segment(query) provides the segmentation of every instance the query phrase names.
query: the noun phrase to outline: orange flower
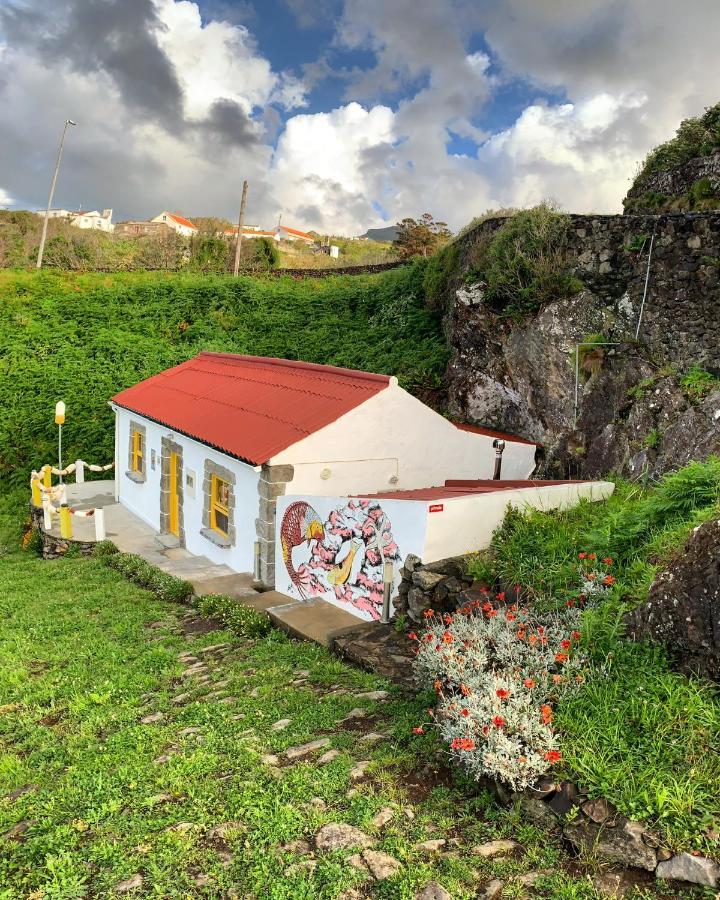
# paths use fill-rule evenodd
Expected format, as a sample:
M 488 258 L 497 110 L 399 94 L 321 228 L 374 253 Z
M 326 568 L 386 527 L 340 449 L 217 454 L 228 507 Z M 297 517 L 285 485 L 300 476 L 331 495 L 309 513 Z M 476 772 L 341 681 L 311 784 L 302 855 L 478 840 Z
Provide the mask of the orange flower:
M 544 755 L 545 760 L 552 764 L 554 764 L 560 761 L 562 756 L 561 752 L 556 750 L 548 750 Z
M 435 680 L 434 685 L 434 687 L 435 691 L 439 693 L 442 689 L 442 682 L 439 680 Z
M 558 684 L 562 682 L 562 676 L 558 674 L 553 674 L 552 679 L 554 684 Z
M 596 560 L 597 559 L 597 555 L 595 553 L 592 553 L 588 554 L 588 559 L 592 561 Z
M 409 640 L 413 641 L 417 640 L 417 635 L 413 632 L 409 632 L 407 636 Z
M 510 694 L 509 690 L 502 688 L 496 690 L 496 694 L 499 699 L 504 700 L 508 698 Z
M 552 721 L 553 717 L 552 708 L 548 705 L 541 705 L 540 709 L 541 713 L 541 717 L 544 724 L 548 724 Z
M 523 683 L 526 688 L 531 689 L 535 687 L 536 683 L 533 679 L 530 678 L 526 678 Z
M 609 574 L 603 578 L 603 584 L 608 585 L 608 586 L 614 584 L 616 580 L 614 576 L 613 576 Z
M 414 727 L 412 730 L 414 734 L 418 734 L 419 735 L 424 734 L 424 730 L 422 726 L 417 726 L 419 727 Z
M 538 640 L 537 636 L 533 634 L 531 634 L 528 639 L 529 643 L 532 645 L 536 644 Z
M 613 559 L 610 557 L 606 557 L 602 560 L 605 565 L 609 566 L 613 565 Z
M 461 683 L 460 688 L 461 692 L 463 696 L 469 696 L 472 692 L 470 688 L 466 685 Z
M 506 614 L 506 620 L 510 622 L 514 621 L 517 617 L 514 613 L 509 612 L 507 613 Z
M 567 662 L 568 656 L 564 653 L 559 652 L 555 654 L 555 661 L 560 664 Z
M 468 738 L 455 738 L 450 745 L 451 749 L 456 750 L 462 750 L 469 751 L 475 749 L 475 743 L 472 739 Z
M 451 633 L 447 631 L 442 635 L 442 640 L 444 644 L 449 644 L 453 642 L 453 637 Z
M 516 632 L 516 637 L 520 640 L 524 640 L 526 636 L 526 631 L 523 629 L 519 629 L 517 633 Z
M 523 756 L 520 756 L 518 759 L 518 763 L 521 765 L 523 765 L 527 763 L 527 758 Z
M 430 609 L 428 609 L 424 611 L 423 615 L 425 618 L 429 618 L 433 616 L 434 614 L 434 610 Z
M 493 609 L 491 609 L 487 614 L 488 618 L 492 618 L 498 615 L 497 610 Z
M 497 729 L 502 729 L 506 724 L 505 720 L 501 716 L 496 716 L 492 718 L 492 723 Z

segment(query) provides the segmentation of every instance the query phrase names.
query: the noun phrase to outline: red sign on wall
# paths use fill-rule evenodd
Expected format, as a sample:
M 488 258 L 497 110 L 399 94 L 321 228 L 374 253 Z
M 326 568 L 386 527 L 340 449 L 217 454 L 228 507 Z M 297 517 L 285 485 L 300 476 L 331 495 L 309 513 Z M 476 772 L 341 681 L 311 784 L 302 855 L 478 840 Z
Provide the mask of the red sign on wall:
M 429 506 L 429 511 L 430 513 L 441 512 L 445 509 L 443 504 L 433 504 Z

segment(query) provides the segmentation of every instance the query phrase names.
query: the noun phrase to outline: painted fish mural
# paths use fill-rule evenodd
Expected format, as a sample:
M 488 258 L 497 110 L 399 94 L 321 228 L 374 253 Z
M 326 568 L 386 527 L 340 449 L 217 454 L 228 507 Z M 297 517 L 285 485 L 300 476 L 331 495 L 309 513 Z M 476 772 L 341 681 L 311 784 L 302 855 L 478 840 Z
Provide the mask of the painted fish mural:
M 326 595 L 340 605 L 347 605 L 364 618 L 380 619 L 383 598 L 383 568 L 386 560 L 400 565 L 400 551 L 393 537 L 391 523 L 378 501 L 353 499 L 331 511 L 325 523 L 308 503 L 301 501 L 292 502 L 284 514 L 280 530 L 283 558 L 291 583 L 303 599 Z

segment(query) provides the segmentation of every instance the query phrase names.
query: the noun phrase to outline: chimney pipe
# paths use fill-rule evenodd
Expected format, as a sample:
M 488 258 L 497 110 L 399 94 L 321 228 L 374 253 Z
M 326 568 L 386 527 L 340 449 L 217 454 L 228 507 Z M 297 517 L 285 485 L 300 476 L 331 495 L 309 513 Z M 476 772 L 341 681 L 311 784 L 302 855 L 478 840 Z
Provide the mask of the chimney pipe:
M 505 447 L 505 440 L 495 438 L 493 442 L 493 446 L 495 449 L 495 462 L 493 480 L 500 480 L 502 463 L 502 458 Z

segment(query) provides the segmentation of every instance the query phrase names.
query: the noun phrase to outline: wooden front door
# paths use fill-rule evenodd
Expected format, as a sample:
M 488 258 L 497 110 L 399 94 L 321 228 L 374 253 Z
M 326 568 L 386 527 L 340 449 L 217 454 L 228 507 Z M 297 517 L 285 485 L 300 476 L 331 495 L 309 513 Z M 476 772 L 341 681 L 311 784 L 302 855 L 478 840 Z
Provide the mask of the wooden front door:
M 170 471 L 169 500 L 169 532 L 179 538 L 179 482 L 180 458 L 178 453 L 171 452 L 169 462 Z

